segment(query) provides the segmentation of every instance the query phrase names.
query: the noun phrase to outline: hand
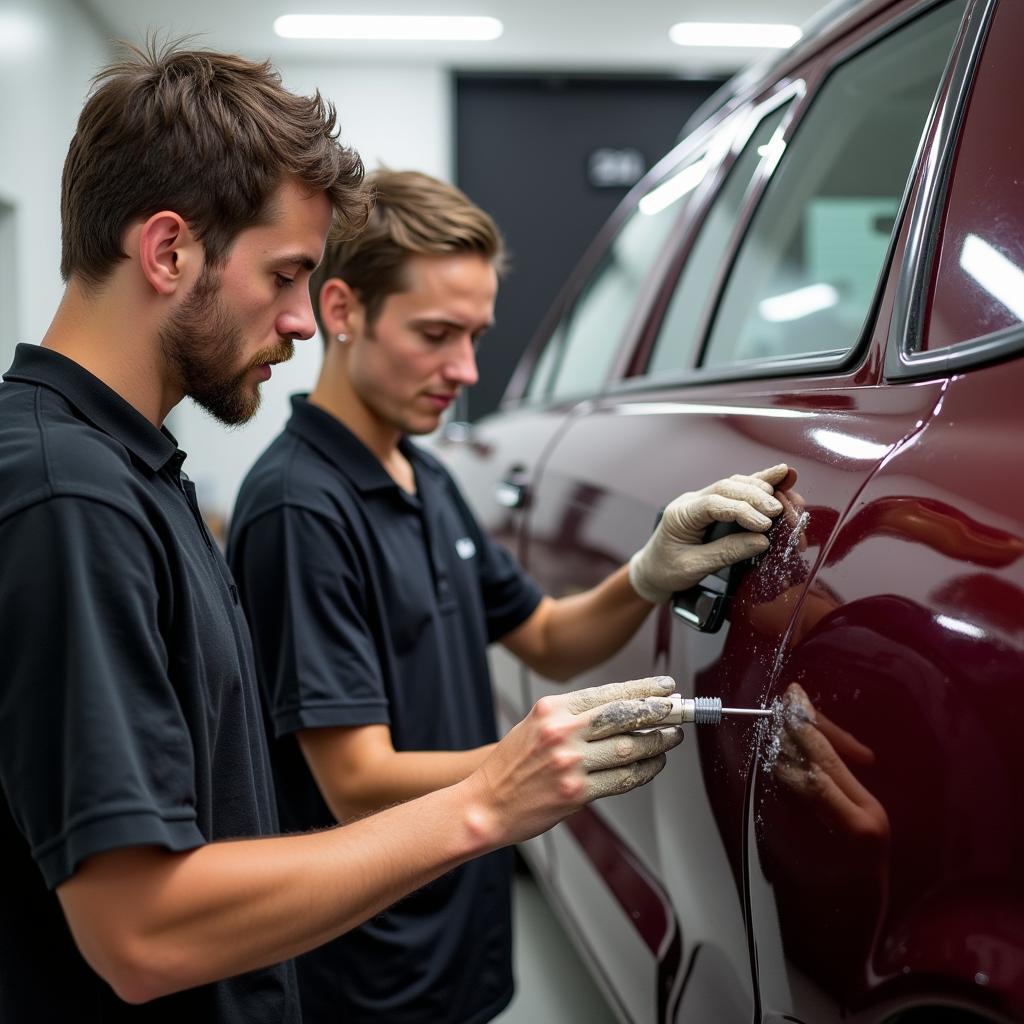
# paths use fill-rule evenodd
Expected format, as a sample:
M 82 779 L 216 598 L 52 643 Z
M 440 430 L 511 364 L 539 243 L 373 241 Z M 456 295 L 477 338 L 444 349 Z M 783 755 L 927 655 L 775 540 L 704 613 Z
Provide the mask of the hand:
M 675 592 L 688 589 L 705 576 L 725 566 L 751 558 L 767 549 L 770 543 L 762 534 L 772 526 L 772 518 L 782 512 L 783 506 L 773 495 L 773 486 L 784 480 L 790 471 L 784 463 L 748 476 L 738 474 L 695 492 L 684 493 L 667 507 L 648 543 L 629 560 L 629 581 L 638 595 L 655 604 L 663 603 Z M 707 544 L 702 542 L 705 530 L 715 521 L 738 523 L 752 533 L 734 533 Z
M 849 769 L 846 762 L 864 766 L 871 766 L 875 760 L 873 751 L 814 708 L 805 691 L 795 682 L 787 687 L 784 698 L 785 714 L 780 753 L 774 768 L 774 777 L 798 796 L 809 801 L 830 830 L 838 829 L 861 840 L 884 844 L 888 840 L 890 829 L 888 817 L 883 807 Z
M 668 715 L 675 684 L 671 678 L 662 676 L 612 684 L 541 698 L 527 716 L 502 739 L 486 762 L 466 780 L 475 789 L 483 817 L 479 823 L 496 846 L 518 842 L 536 835 L 596 798 L 626 792 L 651 780 L 665 765 L 665 752 L 680 743 L 683 732 L 677 728 L 655 728 Z M 652 731 L 633 735 L 639 728 Z

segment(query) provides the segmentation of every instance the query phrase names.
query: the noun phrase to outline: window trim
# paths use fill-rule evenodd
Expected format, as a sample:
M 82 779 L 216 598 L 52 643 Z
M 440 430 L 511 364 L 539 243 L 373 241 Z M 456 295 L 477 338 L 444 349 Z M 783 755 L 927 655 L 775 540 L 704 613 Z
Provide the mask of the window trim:
M 921 348 L 939 232 L 951 185 L 953 165 L 972 89 L 998 0 L 978 0 L 968 12 L 962 42 L 955 57 L 948 97 L 939 115 L 938 128 L 926 159 L 927 165 L 910 214 L 910 229 L 886 344 L 884 380 L 901 381 L 948 375 L 957 370 L 1002 359 L 1024 350 L 1024 324 L 1014 325 L 931 352 Z
M 606 377 L 598 387 L 556 396 L 550 393 L 530 395 L 528 391 L 537 364 L 562 324 L 574 309 L 604 258 L 619 237 L 626 224 L 637 212 L 640 200 L 688 163 L 699 159 L 713 150 L 715 140 L 729 119 L 710 123 L 680 141 L 654 165 L 623 199 L 586 251 L 530 342 L 506 389 L 506 394 L 498 408 L 504 410 L 521 407 L 554 408 L 574 404 L 584 399 L 607 391 L 623 370 L 622 360 L 613 359 Z M 622 332 L 622 338 L 627 337 L 648 320 L 651 304 L 657 296 L 657 283 L 663 278 L 665 261 L 671 259 L 676 249 L 680 233 L 688 223 L 688 202 L 680 207 L 651 271 L 649 286 L 638 294 Z M 721 160 L 698 187 L 694 199 L 700 199 L 716 181 L 721 165 Z
M 642 366 L 639 370 L 628 375 L 629 379 L 650 377 L 657 380 L 676 380 L 699 369 L 695 363 L 700 357 L 724 287 L 747 226 L 779 164 L 782 154 L 758 161 L 744 191 L 735 222 L 722 251 L 722 260 L 708 290 L 709 301 L 702 306 L 693 342 L 686 354 L 688 363 L 676 369 L 653 374 L 650 367 L 672 300 L 704 231 L 708 218 L 747 146 L 764 121 L 781 108 L 789 106 L 775 130 L 787 135 L 799 121 L 802 109 L 813 89 L 808 86 L 809 75 L 805 75 L 773 83 L 765 93 L 731 111 L 730 118 L 736 118 L 740 126 L 733 130 L 729 148 L 718 168 L 711 192 L 703 196 L 700 206 L 695 208 L 682 241 L 670 260 L 671 273 L 663 278 L 658 287 L 657 297 L 636 349 L 627 366 Z
M 891 277 L 894 259 L 915 187 L 914 170 L 921 164 L 930 130 L 944 104 L 944 97 L 964 29 L 971 16 L 972 8 L 969 2 L 959 36 L 955 39 L 939 81 L 937 92 L 923 124 L 921 136 L 896 214 L 894 230 L 881 265 L 874 295 L 866 310 L 861 334 L 850 348 L 830 355 L 810 354 L 749 361 L 711 368 L 693 365 L 653 376 L 645 372 L 619 384 L 630 384 L 630 389 L 693 386 L 721 382 L 791 376 L 795 374 L 812 374 L 825 376 L 856 369 L 868 354 L 880 307 Z M 925 16 L 949 0 L 927 0 L 911 7 L 846 46 L 823 54 L 825 65 L 813 78 L 805 75 L 807 94 L 795 109 L 787 127 L 791 141 L 799 131 L 808 113 L 833 75 L 850 61 L 917 19 Z M 762 201 L 774 173 L 762 182 L 752 205 L 738 228 L 740 241 L 729 252 L 727 270 L 720 277 L 702 334 L 697 360 L 702 358 L 746 231 Z

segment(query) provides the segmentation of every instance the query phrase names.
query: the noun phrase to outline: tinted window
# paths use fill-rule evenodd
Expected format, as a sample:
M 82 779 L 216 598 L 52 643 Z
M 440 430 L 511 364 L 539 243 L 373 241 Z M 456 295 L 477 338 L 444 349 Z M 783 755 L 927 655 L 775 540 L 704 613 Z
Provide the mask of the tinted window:
M 530 397 L 552 396 L 556 398 L 595 391 L 603 384 L 642 286 L 647 282 L 655 261 L 663 248 L 670 228 L 680 214 L 683 191 L 673 196 L 672 183 L 685 177 L 686 172 L 703 174 L 700 160 L 692 161 L 649 192 L 631 214 L 606 252 L 569 312 L 559 324 L 538 360 L 528 391 Z
M 941 7 L 907 25 L 846 62 L 827 79 L 782 160 L 753 219 L 725 291 L 704 358 L 704 365 L 717 366 L 806 354 L 834 355 L 849 351 L 859 339 L 877 287 L 899 207 L 926 120 L 966 3 L 961 0 Z
M 1007 98 L 1024 94 L 1024 65 L 1020 53 L 1020 41 L 1024 36 L 1024 6 L 1004 3 L 997 8 L 971 95 L 953 175 L 938 258 L 928 326 L 923 347 L 932 350 L 977 338 L 1024 322 L 1024 173 L 1024 128 L 1018 114 L 1013 114 Z
M 730 238 L 736 226 L 736 219 L 753 174 L 763 159 L 771 160 L 781 142 L 778 130 L 789 104 L 782 104 L 760 120 L 733 166 L 705 219 L 672 296 L 648 366 L 648 373 L 656 374 L 680 369 L 687 365 L 699 332 L 703 310 Z

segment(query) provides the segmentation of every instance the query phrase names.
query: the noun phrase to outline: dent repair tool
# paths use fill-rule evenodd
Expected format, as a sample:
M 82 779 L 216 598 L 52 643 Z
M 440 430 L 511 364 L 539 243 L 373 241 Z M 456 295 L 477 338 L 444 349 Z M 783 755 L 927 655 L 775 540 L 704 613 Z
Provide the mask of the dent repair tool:
M 723 708 L 721 699 L 716 697 L 705 697 L 685 698 L 676 693 L 669 697 L 674 706 L 666 718 L 659 722 L 657 726 L 673 725 L 690 723 L 719 725 L 723 715 L 734 715 L 761 718 L 772 717 L 774 712 L 770 709 L 748 708 Z

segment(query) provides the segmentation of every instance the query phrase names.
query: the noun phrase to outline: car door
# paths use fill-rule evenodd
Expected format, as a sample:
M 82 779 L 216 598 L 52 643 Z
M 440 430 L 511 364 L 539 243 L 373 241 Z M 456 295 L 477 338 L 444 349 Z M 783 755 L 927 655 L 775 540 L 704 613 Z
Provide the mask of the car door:
M 878 388 L 881 342 L 874 312 L 909 181 L 966 5 L 962 2 L 916 9 L 893 26 L 880 19 L 837 42 L 795 78 L 772 87 L 788 99 L 760 112 L 759 125 L 684 246 L 681 268 L 654 306 L 641 375 L 592 397 L 557 439 L 542 465 L 528 519 L 525 558 L 537 577 L 565 590 L 593 585 L 644 542 L 660 509 L 681 491 L 787 460 L 801 473 L 786 516 L 773 531 L 772 549 L 739 583 L 721 633 L 698 633 L 686 622 L 686 601 L 653 617 L 619 655 L 578 683 L 670 671 L 684 694 L 721 696 L 727 705 L 760 706 L 768 700 L 775 662 L 810 575 L 840 519 L 876 466 L 918 430 L 938 398 L 937 382 L 899 391 Z M 759 741 L 753 725 L 733 722 L 691 733 L 653 786 L 583 812 L 553 831 L 555 885 L 577 930 L 633 1020 L 749 1021 L 759 1013 L 758 966 L 750 947 L 745 831 L 748 783 Z
M 760 969 L 765 1020 L 919 1023 L 1018 1020 L 1024 1016 L 1024 982 L 1019 968 L 1024 936 L 1024 911 L 1018 869 L 1024 850 L 1020 797 L 1024 783 L 1019 747 L 1024 629 L 1024 499 L 1021 396 L 1024 385 L 1024 218 L 1020 181 L 1021 125 L 1005 115 L 1006 97 L 1020 94 L 1024 81 L 1017 43 L 1024 32 L 1024 11 L 1019 4 L 974 4 L 905 230 L 906 244 L 890 281 L 891 316 L 881 393 L 928 391 L 936 398 L 920 429 L 890 454 L 863 485 L 820 556 L 778 657 L 768 696 L 780 699 L 800 685 L 803 712 L 773 766 L 754 779 L 748 822 L 752 923 Z

